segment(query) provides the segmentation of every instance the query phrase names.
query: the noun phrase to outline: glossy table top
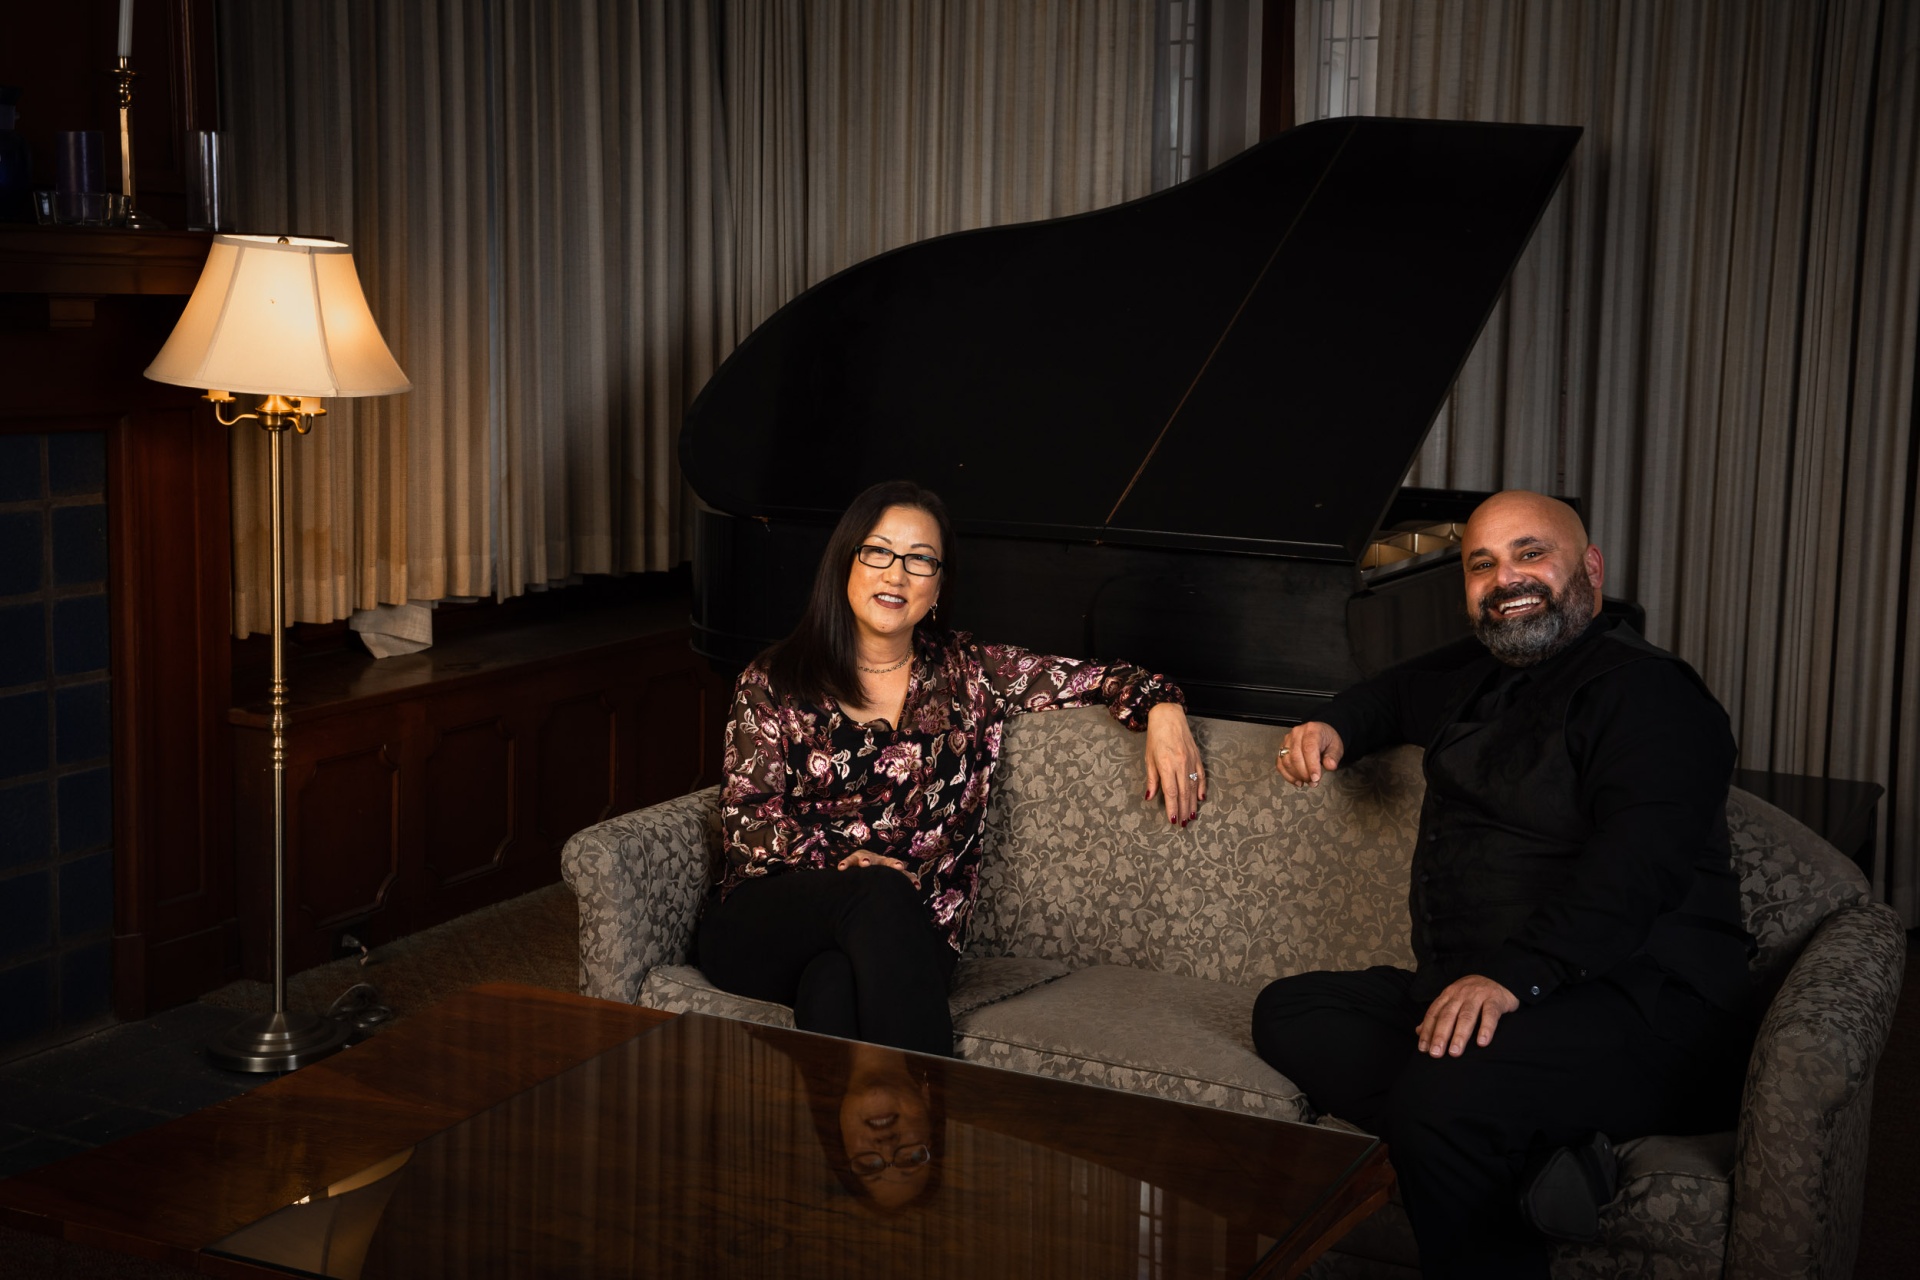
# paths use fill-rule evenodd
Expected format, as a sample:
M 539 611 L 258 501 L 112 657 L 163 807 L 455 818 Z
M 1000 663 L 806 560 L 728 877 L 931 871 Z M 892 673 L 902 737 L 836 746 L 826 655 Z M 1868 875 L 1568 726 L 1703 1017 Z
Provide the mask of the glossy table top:
M 0 1185 L 0 1204 L 45 1213 L 75 1238 L 167 1236 L 203 1273 L 410 1276 L 1190 1276 L 1291 1275 L 1384 1199 L 1391 1176 L 1377 1140 L 696 1014 L 680 1017 L 505 984 L 468 993 L 343 1055 L 205 1112 L 87 1156 Z M 80 1207 L 84 1186 L 103 1174 L 127 1189 L 137 1168 L 158 1185 L 157 1203 Z M 185 1125 L 189 1142 L 134 1147 Z

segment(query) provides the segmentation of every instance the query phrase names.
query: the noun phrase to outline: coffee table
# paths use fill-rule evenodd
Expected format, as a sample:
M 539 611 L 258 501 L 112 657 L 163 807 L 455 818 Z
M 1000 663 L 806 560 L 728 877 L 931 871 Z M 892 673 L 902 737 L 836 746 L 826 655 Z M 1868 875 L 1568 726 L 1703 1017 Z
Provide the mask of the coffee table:
M 343 1054 L 179 1121 L 0 1183 L 0 1221 L 224 1275 L 850 1276 L 1292 1276 L 1385 1199 L 1392 1175 L 1376 1139 L 698 1015 L 682 1017 L 528 987 L 497 983 L 464 993 Z

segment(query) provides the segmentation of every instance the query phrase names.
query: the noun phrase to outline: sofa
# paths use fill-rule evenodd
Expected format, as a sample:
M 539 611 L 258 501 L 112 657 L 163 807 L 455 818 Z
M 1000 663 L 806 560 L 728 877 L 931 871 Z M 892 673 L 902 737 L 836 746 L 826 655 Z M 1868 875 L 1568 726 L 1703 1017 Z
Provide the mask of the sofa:
M 1405 900 L 1423 784 L 1418 749 L 1401 747 L 1337 770 L 1318 789 L 1294 790 L 1272 767 L 1283 729 L 1195 717 L 1192 725 L 1208 769 L 1209 795 L 1196 822 L 1174 828 L 1159 804 L 1143 803 L 1140 741 L 1098 708 L 1023 716 L 1010 723 L 986 822 L 982 890 L 952 994 L 958 1055 L 973 1061 L 1297 1122 L 1337 1125 L 1252 1051 L 1249 1019 L 1256 994 L 1271 978 L 1313 969 L 1411 964 Z M 1906 932 L 1849 860 L 1782 811 L 1735 789 L 1727 812 L 1748 927 L 1759 941 L 1751 976 L 1766 1011 L 1751 1058 L 1737 1130 L 1701 1136 L 1652 1136 L 1620 1144 L 1620 1189 L 1593 1244 L 1559 1248 L 1553 1273 L 1569 1277 L 1836 1277 L 1850 1275 L 1858 1237 L 1874 1067 L 1884 1045 L 1903 973 Z M 696 915 L 720 865 L 716 788 L 605 821 L 574 836 L 563 850 L 563 874 L 579 900 L 582 991 L 601 998 L 792 1025 L 789 1009 L 721 993 L 685 962 Z M 1315 1276 L 1417 1276 L 1417 1251 L 1398 1203 L 1392 1201 L 1315 1263 Z

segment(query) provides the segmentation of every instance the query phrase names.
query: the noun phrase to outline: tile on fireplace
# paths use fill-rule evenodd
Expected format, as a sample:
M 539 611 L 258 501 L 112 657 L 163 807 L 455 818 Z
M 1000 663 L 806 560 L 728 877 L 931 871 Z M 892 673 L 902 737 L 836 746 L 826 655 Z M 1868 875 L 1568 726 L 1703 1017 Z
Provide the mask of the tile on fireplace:
M 0 780 L 43 771 L 49 764 L 49 736 L 48 697 L 42 690 L 0 697 Z
M 42 497 L 40 455 L 41 437 L 33 434 L 0 433 L 0 502 L 30 501 Z
M 107 521 L 105 504 L 94 503 L 74 506 L 54 506 L 51 511 L 54 581 L 62 586 L 104 581 L 107 576 Z
M 43 1034 L 53 1026 L 51 960 L 43 959 L 0 970 L 0 1044 L 18 1043 Z
M 112 838 L 112 803 L 110 769 L 101 768 L 69 774 L 58 779 L 57 821 L 59 849 L 64 854 L 106 845 Z
M 62 863 L 59 869 L 59 927 L 62 938 L 75 938 L 91 933 L 104 931 L 111 925 L 113 904 L 113 869 L 111 852 L 107 851 Z
M 51 871 L 42 869 L 0 878 L 0 964 L 47 948 L 51 940 Z
M 106 462 L 104 432 L 65 432 L 47 436 L 47 471 L 49 491 L 54 496 L 100 493 L 105 488 Z
M 0 688 L 42 681 L 46 675 L 46 614 L 42 603 L 34 602 L 0 607 Z
M 71 1027 L 104 1016 L 109 1012 L 111 992 L 111 943 L 104 941 L 67 951 L 61 955 L 60 1021 Z
M 0 788 L 0 875 L 19 867 L 46 860 L 52 844 L 50 789 L 46 782 L 36 781 Z
M 109 754 L 111 729 L 108 683 L 102 681 L 59 688 L 55 691 L 56 759 L 59 764 L 74 764 L 105 757 Z
M 53 660 L 55 672 L 60 675 L 73 675 L 107 668 L 109 660 L 109 628 L 107 598 L 104 594 L 89 594 L 55 600 L 53 607 Z
M 42 583 L 42 518 L 40 509 L 0 512 L 0 596 L 12 596 L 40 590 Z

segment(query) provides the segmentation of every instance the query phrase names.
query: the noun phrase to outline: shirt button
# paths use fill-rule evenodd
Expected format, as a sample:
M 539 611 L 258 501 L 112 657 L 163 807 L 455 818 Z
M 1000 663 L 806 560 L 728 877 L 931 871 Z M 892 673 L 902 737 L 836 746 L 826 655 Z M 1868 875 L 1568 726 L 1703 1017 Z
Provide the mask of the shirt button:
M 1530 995 L 1537 997 L 1541 995 L 1541 988 L 1537 985 L 1530 986 Z

